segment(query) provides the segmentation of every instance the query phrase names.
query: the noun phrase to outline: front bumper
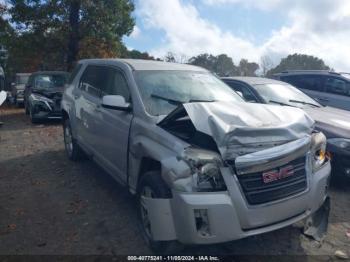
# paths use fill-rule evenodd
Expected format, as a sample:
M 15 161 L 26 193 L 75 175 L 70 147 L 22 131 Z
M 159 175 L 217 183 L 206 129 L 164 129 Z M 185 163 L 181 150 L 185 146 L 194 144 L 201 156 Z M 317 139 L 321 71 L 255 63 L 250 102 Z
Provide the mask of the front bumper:
M 60 105 L 60 103 L 55 104 L 51 104 L 40 101 L 35 101 L 37 102 L 32 102 L 31 111 L 32 109 L 32 114 L 35 119 L 41 120 L 48 119 L 61 119 L 62 117 L 62 113 Z
M 288 198 L 273 202 L 254 206 L 249 205 L 241 191 L 239 183 L 229 168 L 222 168 L 222 173 L 229 191 L 224 192 L 202 193 L 186 193 L 173 191 L 173 199 L 146 199 L 148 208 L 152 218 L 151 225 L 153 236 L 155 240 L 177 240 L 182 243 L 187 244 L 207 244 L 225 242 L 243 238 L 250 236 L 264 233 L 288 226 L 308 217 L 319 209 L 327 198 L 327 192 L 331 168 L 330 163 L 326 163 L 317 173 L 307 173 L 309 183 L 306 191 Z

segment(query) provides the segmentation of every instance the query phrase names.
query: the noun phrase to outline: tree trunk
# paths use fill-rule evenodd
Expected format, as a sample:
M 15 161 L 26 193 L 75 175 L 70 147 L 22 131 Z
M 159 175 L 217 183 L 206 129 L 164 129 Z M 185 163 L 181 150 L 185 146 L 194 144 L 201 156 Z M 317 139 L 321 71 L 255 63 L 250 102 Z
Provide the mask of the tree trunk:
M 70 3 L 69 17 L 70 31 L 68 47 L 67 60 L 67 71 L 71 71 L 73 68 L 75 62 L 76 62 L 79 50 L 79 15 L 81 4 L 80 0 L 71 0 Z

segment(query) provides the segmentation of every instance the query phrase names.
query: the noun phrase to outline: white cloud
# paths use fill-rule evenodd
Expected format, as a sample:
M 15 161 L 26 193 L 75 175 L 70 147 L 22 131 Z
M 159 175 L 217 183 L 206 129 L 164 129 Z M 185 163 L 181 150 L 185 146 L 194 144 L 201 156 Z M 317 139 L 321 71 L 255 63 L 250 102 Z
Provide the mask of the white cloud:
M 133 31 L 130 35 L 129 37 L 131 38 L 136 39 L 140 36 L 141 32 L 141 31 L 139 27 L 135 25 L 133 29 Z
M 164 39 L 160 39 L 161 47 L 150 52 L 157 56 L 162 56 L 168 51 L 184 54 L 190 56 L 205 52 L 215 54 L 226 53 L 234 58 L 236 63 L 242 58 L 258 61 L 261 55 L 269 55 L 275 58 L 279 58 L 294 53 L 300 53 L 314 55 L 324 59 L 330 66 L 342 71 L 350 71 L 350 0 L 259 0 L 201 0 L 208 5 L 224 5 L 229 6 L 240 5 L 252 9 L 257 9 L 269 12 L 273 15 L 275 11 L 286 16 L 286 25 L 276 31 L 272 32 L 272 36 L 259 46 L 255 45 L 248 39 L 236 36 L 231 32 L 226 32 L 203 18 L 199 13 L 192 1 L 174 0 L 161 1 L 157 0 L 141 0 L 140 5 L 140 17 L 143 18 L 146 26 L 162 30 L 166 33 Z
M 191 4 L 176 0 L 158 1 L 160 0 L 144 0 L 140 2 L 140 16 L 144 18 L 145 26 L 164 30 L 165 34 L 163 41 L 162 47 L 151 51 L 151 53 L 157 56 L 162 56 L 168 51 L 184 54 L 189 56 L 205 52 L 216 54 L 221 53 L 226 53 L 230 55 L 237 61 L 241 58 L 242 54 L 247 58 L 251 60 L 258 60 L 259 56 L 254 45 L 250 42 L 244 39 L 237 37 L 229 32 L 225 32 L 213 24 L 202 18 L 195 7 Z

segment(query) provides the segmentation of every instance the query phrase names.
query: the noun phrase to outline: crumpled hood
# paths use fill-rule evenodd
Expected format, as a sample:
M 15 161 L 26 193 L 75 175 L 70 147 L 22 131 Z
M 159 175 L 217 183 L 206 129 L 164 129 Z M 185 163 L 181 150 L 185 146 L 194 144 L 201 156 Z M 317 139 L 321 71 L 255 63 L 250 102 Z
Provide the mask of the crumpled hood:
M 48 98 L 53 99 L 60 99 L 62 98 L 63 90 L 64 90 L 63 87 L 57 87 L 57 88 L 39 89 L 33 89 L 32 92 L 38 94 L 39 94 Z
M 316 108 L 303 108 L 316 122 L 316 129 L 323 132 L 328 138 L 350 138 L 350 112 L 345 110 L 326 106 L 328 107 Z
M 211 136 L 214 140 L 224 160 L 234 159 L 238 156 L 247 154 L 259 151 L 296 140 L 311 134 L 314 127 L 314 121 L 300 109 L 296 108 L 270 105 L 234 102 L 224 102 L 223 101 L 210 103 L 192 103 L 184 104 L 183 107 L 196 129 L 196 130 Z M 167 119 L 163 120 L 168 122 L 176 119 L 174 113 L 173 116 L 168 115 Z M 184 116 L 184 112 L 181 113 L 177 119 Z

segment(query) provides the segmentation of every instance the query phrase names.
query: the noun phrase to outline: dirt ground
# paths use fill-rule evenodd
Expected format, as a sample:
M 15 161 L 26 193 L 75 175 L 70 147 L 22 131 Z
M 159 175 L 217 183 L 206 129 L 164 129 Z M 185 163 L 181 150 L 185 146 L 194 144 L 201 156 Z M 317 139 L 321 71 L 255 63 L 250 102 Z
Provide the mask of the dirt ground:
M 62 130 L 60 123 L 51 123 L 32 125 L 22 109 L 4 108 L 0 111 L 0 121 L 6 122 L 0 129 L 0 255 L 28 254 L 43 255 L 121 255 L 151 254 L 140 235 L 136 221 L 136 211 L 133 197 L 97 166 L 88 160 L 77 163 L 70 162 L 66 157 L 64 152 Z M 350 237 L 345 233 L 350 232 L 350 184 L 348 180 L 333 179 L 330 191 L 332 203 L 328 235 L 322 245 L 303 236 L 299 227 L 294 226 L 262 235 L 224 244 L 186 248 L 182 254 L 251 255 L 317 255 L 316 257 L 294 256 L 298 261 L 302 258 L 306 260 L 313 259 L 329 261 L 338 249 L 350 256 Z

